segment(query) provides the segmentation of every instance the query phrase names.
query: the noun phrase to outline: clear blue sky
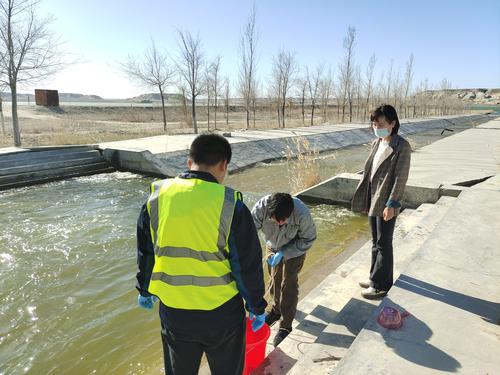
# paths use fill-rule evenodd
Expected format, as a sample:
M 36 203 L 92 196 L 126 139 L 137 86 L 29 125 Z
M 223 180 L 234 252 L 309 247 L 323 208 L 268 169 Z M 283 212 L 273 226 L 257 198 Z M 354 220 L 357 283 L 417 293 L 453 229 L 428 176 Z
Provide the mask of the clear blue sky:
M 314 66 L 320 62 L 331 64 L 336 71 L 342 54 L 342 42 L 349 24 L 357 29 L 356 61 L 364 71 L 371 54 L 375 53 L 378 59 L 376 69 L 377 74 L 387 70 L 393 58 L 395 71 L 399 68 L 402 74 L 410 53 L 414 54 L 415 84 L 426 78 L 436 87 L 444 77 L 452 82 L 453 87 L 500 87 L 500 0 L 429 0 L 411 1 L 368 0 L 360 1 L 280 0 L 256 0 L 259 56 L 258 75 L 261 80 L 268 79 L 273 56 L 283 47 L 294 52 L 301 66 Z M 46 88 L 112 97 L 127 97 L 146 91 L 133 85 L 120 72 L 118 64 L 130 54 L 139 55 L 147 46 L 151 37 L 175 57 L 177 47 L 176 30 L 181 29 L 200 34 L 206 56 L 210 58 L 221 54 L 224 73 L 235 77 L 238 70 L 238 47 L 240 31 L 247 18 L 253 2 L 248 0 L 196 0 L 182 1 L 160 0 L 137 1 L 69 0 L 42 0 L 39 14 L 52 14 L 56 19 L 52 28 L 65 42 L 64 50 L 78 55 L 82 63 L 73 66 L 45 82 Z

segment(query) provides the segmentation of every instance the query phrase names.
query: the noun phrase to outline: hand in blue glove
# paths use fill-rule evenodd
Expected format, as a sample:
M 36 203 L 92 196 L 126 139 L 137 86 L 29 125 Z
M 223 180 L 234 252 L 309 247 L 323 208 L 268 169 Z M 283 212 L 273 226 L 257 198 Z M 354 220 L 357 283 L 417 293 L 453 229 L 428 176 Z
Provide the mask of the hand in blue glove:
M 251 327 L 252 327 L 252 331 L 255 332 L 262 328 L 263 327 L 265 323 L 265 319 L 266 315 L 265 313 L 258 315 L 256 315 L 250 312 L 249 314 L 249 318 L 252 322 Z
M 267 263 L 272 267 L 277 266 L 275 265 L 279 264 L 283 257 L 283 252 L 279 251 L 275 253 L 267 259 Z
M 156 303 L 158 300 L 159 299 L 155 296 L 151 296 L 145 297 L 141 295 L 139 295 L 138 298 L 138 305 L 142 308 L 149 310 L 153 309 L 154 303 Z

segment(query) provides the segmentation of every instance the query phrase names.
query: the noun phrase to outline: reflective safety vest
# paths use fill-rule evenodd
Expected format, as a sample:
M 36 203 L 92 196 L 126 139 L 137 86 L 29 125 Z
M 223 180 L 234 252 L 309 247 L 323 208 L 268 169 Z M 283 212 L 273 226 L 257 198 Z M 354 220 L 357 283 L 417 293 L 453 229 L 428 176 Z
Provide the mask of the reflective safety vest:
M 151 194 L 147 203 L 147 207 L 150 218 L 150 227 L 155 253 L 155 262 L 148 290 L 151 294 L 155 295 L 167 306 L 180 309 L 199 310 L 213 310 L 228 301 L 238 293 L 237 286 L 231 275 L 231 270 L 228 258 L 229 254 L 228 238 L 235 206 L 239 193 L 232 189 L 217 183 L 208 182 L 200 179 L 189 179 L 175 178 L 154 182 L 151 187 Z

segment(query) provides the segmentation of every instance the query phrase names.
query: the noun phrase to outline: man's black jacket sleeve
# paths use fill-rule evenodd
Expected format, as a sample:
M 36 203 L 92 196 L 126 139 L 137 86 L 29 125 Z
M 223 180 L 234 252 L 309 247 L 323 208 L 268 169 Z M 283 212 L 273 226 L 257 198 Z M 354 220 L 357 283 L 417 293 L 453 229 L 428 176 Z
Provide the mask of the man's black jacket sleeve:
M 262 250 L 252 216 L 244 202 L 237 200 L 228 243 L 230 251 L 229 258 L 233 277 L 237 284 L 238 290 L 246 302 L 246 310 L 258 314 L 263 314 L 267 304 L 264 298 L 264 285 L 262 259 Z
M 150 296 L 148 289 L 155 260 L 153 244 L 150 229 L 150 218 L 147 209 L 146 202 L 142 207 L 137 224 L 137 261 L 138 271 L 136 275 L 136 281 L 137 279 L 136 288 L 142 296 Z

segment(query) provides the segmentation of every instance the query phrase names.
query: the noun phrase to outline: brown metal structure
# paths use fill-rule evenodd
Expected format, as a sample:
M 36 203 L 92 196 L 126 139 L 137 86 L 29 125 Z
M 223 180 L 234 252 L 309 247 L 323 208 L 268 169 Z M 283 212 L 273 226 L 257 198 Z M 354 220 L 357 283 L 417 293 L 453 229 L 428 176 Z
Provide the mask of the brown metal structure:
M 59 101 L 58 90 L 35 89 L 35 95 L 36 105 L 46 106 L 57 107 L 59 106 Z

